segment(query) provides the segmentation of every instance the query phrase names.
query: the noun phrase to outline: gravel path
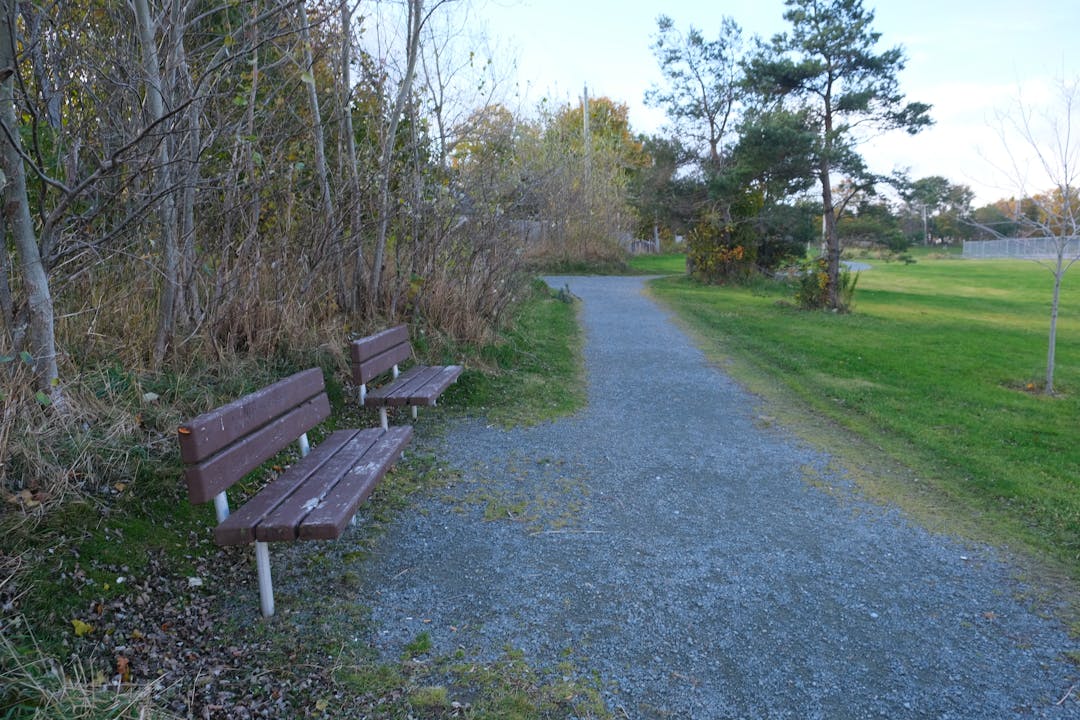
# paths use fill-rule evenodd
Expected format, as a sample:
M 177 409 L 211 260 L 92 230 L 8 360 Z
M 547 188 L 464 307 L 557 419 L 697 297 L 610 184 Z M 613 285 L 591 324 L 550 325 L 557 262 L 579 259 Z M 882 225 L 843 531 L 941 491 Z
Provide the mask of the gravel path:
M 437 655 L 464 650 L 467 656 L 492 659 L 513 646 L 535 667 L 551 668 L 568 659 L 581 673 L 600 677 L 609 709 L 630 718 L 1080 718 L 1080 671 L 1063 656 L 1078 647 L 1056 622 L 1042 618 L 1021 601 L 1013 573 L 989 551 L 931 535 L 892 511 L 858 499 L 848 482 L 832 473 L 828 457 L 761 421 L 754 398 L 714 367 L 642 292 L 641 278 L 550 278 L 553 287 L 569 286 L 583 301 L 590 403 L 575 416 L 533 428 L 505 430 L 469 420 L 456 425 L 438 447 L 439 458 L 462 470 L 462 478 L 398 520 L 381 540 L 367 574 L 362 600 L 374 608 L 380 650 L 395 658 L 420 632 L 429 632 Z

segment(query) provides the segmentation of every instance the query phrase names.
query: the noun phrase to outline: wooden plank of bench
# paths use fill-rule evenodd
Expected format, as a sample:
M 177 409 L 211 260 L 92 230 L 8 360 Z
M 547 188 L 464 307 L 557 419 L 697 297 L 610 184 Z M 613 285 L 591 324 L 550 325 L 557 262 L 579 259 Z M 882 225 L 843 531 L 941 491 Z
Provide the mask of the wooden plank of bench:
M 304 518 L 299 527 L 299 539 L 304 540 L 336 539 L 354 515 L 361 502 L 365 501 L 392 464 L 397 460 L 406 444 L 410 441 L 413 431 L 411 426 L 390 428 L 382 433 L 364 457 L 363 463 L 356 466 L 324 497 L 322 502 Z
M 184 472 L 191 502 L 196 504 L 208 501 L 231 485 L 235 480 L 261 465 L 302 434 L 330 415 L 330 407 L 327 395 L 323 393 L 240 440 L 221 452 L 198 464 L 188 466 Z
M 409 343 L 408 327 L 404 325 L 398 325 L 364 338 L 353 341 L 351 345 L 353 363 L 362 363 L 367 359 L 386 351 L 396 345 Z
M 423 366 L 414 366 L 400 376 L 393 382 L 369 392 L 365 400 L 365 405 L 374 405 L 403 406 L 409 404 L 409 398 L 413 390 L 422 387 L 439 372 L 439 368 Z
M 276 417 L 323 391 L 324 385 L 322 371 L 317 367 L 293 375 L 241 398 L 195 418 L 179 428 L 179 442 L 183 463 L 194 463 L 204 459 L 255 429 L 269 418 Z
M 365 399 L 365 405 L 378 406 L 435 405 L 437 399 L 460 375 L 463 370 L 462 366 L 417 366 L 402 374 L 397 381 L 381 388 L 371 391 Z
M 391 369 L 394 365 L 403 363 L 412 357 L 411 347 L 406 343 L 393 347 L 375 356 L 358 363 L 354 362 L 352 366 L 353 380 L 356 385 L 369 383 L 372 379 Z
M 298 528 L 304 518 L 323 502 L 324 497 L 345 477 L 353 470 L 360 458 L 366 455 L 382 434 L 382 428 L 357 431 L 319 467 L 317 472 L 310 474 L 297 491 L 285 498 L 274 510 L 261 520 L 255 530 L 255 539 L 265 542 L 294 540 L 298 538 Z
M 462 366 L 454 366 L 435 368 L 440 371 L 433 376 L 422 386 L 412 392 L 409 404 L 416 405 L 425 405 L 432 406 L 436 404 L 436 399 L 459 377 L 463 370 Z
M 307 457 L 301 459 L 278 477 L 266 485 L 214 529 L 215 542 L 221 546 L 251 543 L 255 540 L 255 527 L 282 502 L 293 493 L 312 474 L 316 472 L 344 445 L 356 434 L 357 430 L 341 430 L 333 433 L 322 441 Z
M 407 325 L 400 325 L 351 343 L 351 350 L 353 381 L 356 385 L 366 384 L 379 375 L 391 369 L 394 365 L 403 363 L 412 357 Z

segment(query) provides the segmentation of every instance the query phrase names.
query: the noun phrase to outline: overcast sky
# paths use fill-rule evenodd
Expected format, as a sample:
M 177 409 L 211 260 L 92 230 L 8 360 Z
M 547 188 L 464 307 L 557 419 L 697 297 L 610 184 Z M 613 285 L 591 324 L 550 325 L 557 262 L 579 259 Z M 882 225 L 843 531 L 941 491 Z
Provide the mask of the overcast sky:
M 909 168 L 915 178 L 938 174 L 973 187 L 981 204 L 1016 192 L 1015 186 L 992 166 L 1006 164 L 994 126 L 994 111 L 1010 109 L 1021 90 L 1028 101 L 1043 98 L 1052 79 L 1080 74 L 1080 0 L 866 0 L 865 7 L 875 9 L 875 29 L 882 34 L 881 49 L 903 45 L 908 59 L 900 84 L 908 99 L 933 104 L 934 127 L 912 138 L 898 132 L 877 138 L 863 149 L 874 171 Z M 692 24 L 710 37 L 717 37 L 722 16 L 731 16 L 742 26 L 745 36 L 769 36 L 787 29 L 783 0 L 664 0 L 658 3 L 629 0 L 489 0 L 475 12 L 501 51 L 517 57 L 517 80 L 529 104 L 546 97 L 557 102 L 577 101 L 586 83 L 592 96 L 604 95 L 629 105 L 631 125 L 636 132 L 655 133 L 664 122 L 662 112 L 644 107 L 643 93 L 659 79 L 659 70 L 649 48 L 659 14 L 669 15 L 680 30 Z

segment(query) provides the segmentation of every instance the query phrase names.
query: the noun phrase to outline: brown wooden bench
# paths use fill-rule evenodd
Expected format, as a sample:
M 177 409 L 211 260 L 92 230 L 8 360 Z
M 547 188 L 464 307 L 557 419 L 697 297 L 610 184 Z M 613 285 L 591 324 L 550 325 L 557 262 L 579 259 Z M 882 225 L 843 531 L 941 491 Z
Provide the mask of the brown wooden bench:
M 412 405 L 412 415 L 415 420 L 417 406 L 434 406 L 439 396 L 456 380 L 463 370 L 462 366 L 414 366 L 399 374 L 398 365 L 412 358 L 413 354 L 407 326 L 401 325 L 352 342 L 351 349 L 353 382 L 360 388 L 360 401 L 363 406 L 379 407 L 381 427 L 388 428 L 387 407 Z M 369 391 L 367 386 L 384 373 L 390 373 L 390 382 Z
M 218 523 L 214 530 L 215 541 L 221 546 L 254 543 L 262 614 L 267 618 L 275 613 L 267 543 L 272 541 L 325 540 L 339 537 L 362 503 L 401 454 L 412 435 L 412 427 L 337 430 L 310 450 L 306 432 L 329 416 L 330 409 L 321 369 L 312 367 L 191 420 L 178 428 L 179 443 L 190 501 L 195 504 L 214 500 Z M 270 482 L 231 515 L 224 491 L 284 449 L 295 440 L 302 458 Z

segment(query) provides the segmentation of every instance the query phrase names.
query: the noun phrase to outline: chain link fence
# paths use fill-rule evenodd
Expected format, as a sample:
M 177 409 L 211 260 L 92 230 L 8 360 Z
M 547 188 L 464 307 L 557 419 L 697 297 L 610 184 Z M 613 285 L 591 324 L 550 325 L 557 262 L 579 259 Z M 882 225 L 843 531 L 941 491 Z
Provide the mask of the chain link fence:
M 1003 238 L 994 240 L 976 241 L 965 241 L 963 245 L 963 257 L 975 259 L 1014 258 L 1036 260 L 1057 258 L 1061 238 Z M 1065 241 L 1064 258 L 1080 257 L 1080 238 L 1070 238 Z

